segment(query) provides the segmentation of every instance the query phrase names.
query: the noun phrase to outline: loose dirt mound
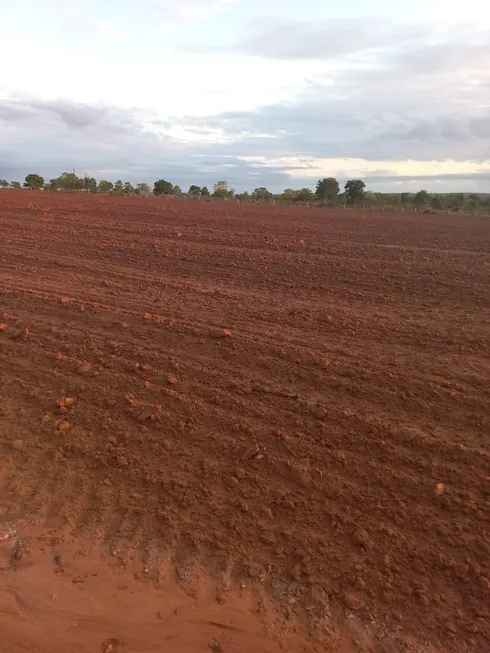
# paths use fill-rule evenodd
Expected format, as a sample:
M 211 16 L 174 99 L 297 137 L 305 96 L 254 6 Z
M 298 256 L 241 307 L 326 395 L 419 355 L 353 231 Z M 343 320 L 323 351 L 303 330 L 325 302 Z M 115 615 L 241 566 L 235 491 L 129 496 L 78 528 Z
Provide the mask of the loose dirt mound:
M 338 650 L 342 646 L 384 651 L 484 651 L 490 638 L 489 433 L 490 226 L 486 220 L 183 202 L 4 192 L 0 196 L 0 444 L 1 524 L 23 533 L 19 543 L 30 551 L 70 548 L 91 557 L 102 550 L 125 567 L 139 566 L 156 585 L 163 568 L 175 567 L 180 586 L 195 595 L 203 566 L 214 579 L 215 600 L 225 608 L 240 587 L 253 588 L 257 610 L 268 623 L 269 635 L 300 651 L 290 638 L 306 614 L 309 631 L 303 650 Z

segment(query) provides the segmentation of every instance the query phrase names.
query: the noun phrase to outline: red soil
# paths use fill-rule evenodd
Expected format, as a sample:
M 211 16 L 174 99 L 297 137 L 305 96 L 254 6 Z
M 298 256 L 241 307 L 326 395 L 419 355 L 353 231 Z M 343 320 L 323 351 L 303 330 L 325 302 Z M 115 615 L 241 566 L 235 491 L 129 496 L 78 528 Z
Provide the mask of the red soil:
M 6 548 L 1 574 L 0 623 L 5 650 L 47 651 L 54 639 L 64 651 L 132 651 L 276 651 L 279 644 L 287 651 L 487 651 L 490 638 L 490 460 L 488 442 L 490 419 L 490 223 L 487 219 L 369 213 L 3 191 L 0 198 L 0 535 Z M 81 603 L 70 583 L 96 565 L 102 579 L 80 584 L 87 595 Z M 131 600 L 114 586 L 115 573 L 131 574 Z M 186 592 L 185 615 L 170 624 L 168 606 L 182 605 L 181 588 Z M 62 594 L 62 607 L 46 606 L 46 595 Z M 179 587 L 172 588 L 170 569 L 175 570 Z M 64 559 L 62 580 L 53 573 Z M 167 606 L 162 624 L 160 612 L 160 603 Z

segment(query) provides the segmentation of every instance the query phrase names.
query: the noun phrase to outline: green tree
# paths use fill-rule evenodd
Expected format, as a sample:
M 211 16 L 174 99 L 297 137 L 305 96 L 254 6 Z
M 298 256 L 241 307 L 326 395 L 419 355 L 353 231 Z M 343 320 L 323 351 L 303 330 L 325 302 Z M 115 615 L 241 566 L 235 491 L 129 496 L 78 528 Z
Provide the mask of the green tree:
M 202 191 L 201 187 L 200 187 L 196 185 L 191 185 L 188 191 L 188 194 L 193 196 L 197 196 L 201 195 Z
M 418 192 L 417 192 L 414 199 L 414 204 L 417 209 L 423 209 L 427 207 L 429 203 L 429 195 L 427 191 L 426 190 L 422 190 Z
M 119 194 L 119 195 L 123 193 L 124 187 L 122 180 L 117 180 L 114 184 L 114 189 L 113 187 L 114 193 Z
M 98 185 L 98 189 L 99 193 L 104 194 L 106 194 L 112 191 L 114 187 L 113 183 L 109 181 L 105 180 L 101 180 Z
M 397 193 L 391 194 L 386 194 L 378 193 L 376 194 L 382 198 L 382 203 L 388 208 L 395 209 L 399 209 L 401 204 L 401 200 L 400 195 L 396 194 Z
M 450 194 L 447 198 L 446 203 L 449 209 L 455 211 L 460 211 L 464 204 L 464 195 L 461 193 Z
M 208 197 L 210 196 L 210 192 L 208 188 L 205 186 L 203 186 L 201 190 L 201 196 L 204 197 Z
M 410 193 L 404 192 L 406 193 L 401 193 L 400 198 L 401 203 L 403 208 L 408 208 L 411 202 L 411 198 Z
M 59 177 L 54 179 L 50 180 L 50 186 L 51 190 L 57 190 L 59 189 L 67 191 L 72 190 L 79 190 L 85 188 L 84 179 L 80 178 L 74 173 L 63 172 Z
M 172 183 L 163 179 L 154 182 L 154 187 L 153 191 L 154 195 L 171 195 L 173 192 L 173 187 Z
M 430 204 L 432 209 L 435 210 L 442 210 L 443 208 L 443 204 L 442 199 L 440 195 L 432 195 L 430 198 Z
M 91 177 L 87 175 L 85 175 L 83 179 L 84 188 L 89 192 L 95 194 L 97 191 L 97 180 L 93 177 Z
M 475 211 L 479 210 L 478 209 L 481 205 L 481 200 L 479 195 L 475 194 L 470 194 L 466 200 L 466 204 L 470 210 Z
M 26 175 L 24 186 L 31 189 L 40 189 L 44 187 L 44 178 L 38 174 L 34 173 Z
M 370 191 L 366 191 L 364 195 L 364 201 L 367 206 L 371 208 L 378 208 L 382 202 L 381 195 L 380 193 L 375 193 Z
M 315 193 L 318 199 L 324 201 L 326 204 L 335 202 L 339 194 L 340 190 L 339 184 L 336 178 L 328 177 L 330 178 L 319 179 L 317 183 Z
M 147 195 L 151 193 L 151 189 L 149 185 L 149 184 L 142 182 L 144 183 L 138 183 L 134 192 L 138 195 Z
M 83 188 L 83 180 L 79 178 L 74 172 L 69 173 L 65 172 L 58 178 L 58 185 L 66 190 L 75 190 Z
M 346 182 L 344 189 L 344 196 L 347 203 L 354 206 L 362 202 L 364 198 L 365 190 L 365 184 L 362 180 L 354 179 Z
M 125 195 L 130 195 L 134 194 L 134 188 L 131 183 L 132 182 L 126 181 L 123 187 L 122 193 Z
M 266 187 L 259 187 L 254 190 L 252 194 L 253 199 L 261 201 L 270 199 L 274 196 L 273 195 Z
M 21 189 L 22 186 L 20 182 L 18 181 L 13 181 L 10 183 L 10 187 L 13 189 Z
M 8 181 L 4 179 L 0 179 L 0 187 L 3 188 L 7 188 L 9 187 L 9 183 Z
M 228 197 L 230 193 L 227 181 L 222 180 L 214 183 L 214 189 L 213 196 L 222 199 Z
M 180 187 L 181 186 L 175 185 L 173 190 L 173 194 L 177 195 L 181 195 L 182 193 L 182 191 Z
M 314 196 L 314 194 L 311 189 L 307 188 L 303 188 L 298 191 L 297 191 L 295 196 L 294 199 L 295 202 L 308 202 L 313 200 Z
M 293 189 L 285 189 L 282 194 L 283 199 L 289 202 L 290 202 L 294 201 L 298 193 L 298 191 Z

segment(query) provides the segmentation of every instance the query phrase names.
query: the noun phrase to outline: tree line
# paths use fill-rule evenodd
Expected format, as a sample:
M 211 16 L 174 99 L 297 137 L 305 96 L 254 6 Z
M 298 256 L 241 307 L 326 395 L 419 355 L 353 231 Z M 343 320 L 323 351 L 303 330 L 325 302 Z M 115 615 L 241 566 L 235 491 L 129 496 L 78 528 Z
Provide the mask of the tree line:
M 64 172 L 59 177 L 46 181 L 40 174 L 32 173 L 27 175 L 23 183 L 0 179 L 0 188 L 25 189 L 52 191 L 75 191 L 95 194 L 161 196 L 213 199 L 225 201 L 233 200 L 243 202 L 273 202 L 280 201 L 292 204 L 318 204 L 332 207 L 341 206 L 359 207 L 386 210 L 453 211 L 490 212 L 490 195 L 457 193 L 445 194 L 436 194 L 421 190 L 416 193 L 405 193 L 395 194 L 366 191 L 365 183 L 358 179 L 347 180 L 342 192 L 338 180 L 333 177 L 318 179 L 314 192 L 311 188 L 285 189 L 281 194 L 274 194 L 265 187 L 258 187 L 251 193 L 246 192 L 238 193 L 230 187 L 227 181 L 217 181 L 211 191 L 205 186 L 191 185 L 185 193 L 180 187 L 163 178 L 155 181 L 152 189 L 148 183 L 139 183 L 134 186 L 131 182 L 98 180 L 88 175 L 80 177 L 73 172 Z

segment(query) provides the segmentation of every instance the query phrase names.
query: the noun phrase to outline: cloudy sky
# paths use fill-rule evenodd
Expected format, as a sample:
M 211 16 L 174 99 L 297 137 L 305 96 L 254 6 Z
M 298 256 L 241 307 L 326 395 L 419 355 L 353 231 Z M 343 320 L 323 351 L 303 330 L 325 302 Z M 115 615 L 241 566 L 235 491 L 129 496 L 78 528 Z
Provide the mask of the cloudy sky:
M 490 13 L 485 0 L 411 0 L 407 4 L 384 0 L 344 0 L 334 3 L 317 0 L 23 0 L 2 6 L 0 24 L 0 177 L 19 181 L 29 172 L 41 172 L 47 179 L 72 168 L 102 178 L 152 182 L 161 176 L 185 188 L 192 183 L 212 185 L 217 179 L 226 179 L 239 191 L 265 185 L 274 191 L 313 185 L 319 177 L 363 178 L 371 190 L 490 191 Z

